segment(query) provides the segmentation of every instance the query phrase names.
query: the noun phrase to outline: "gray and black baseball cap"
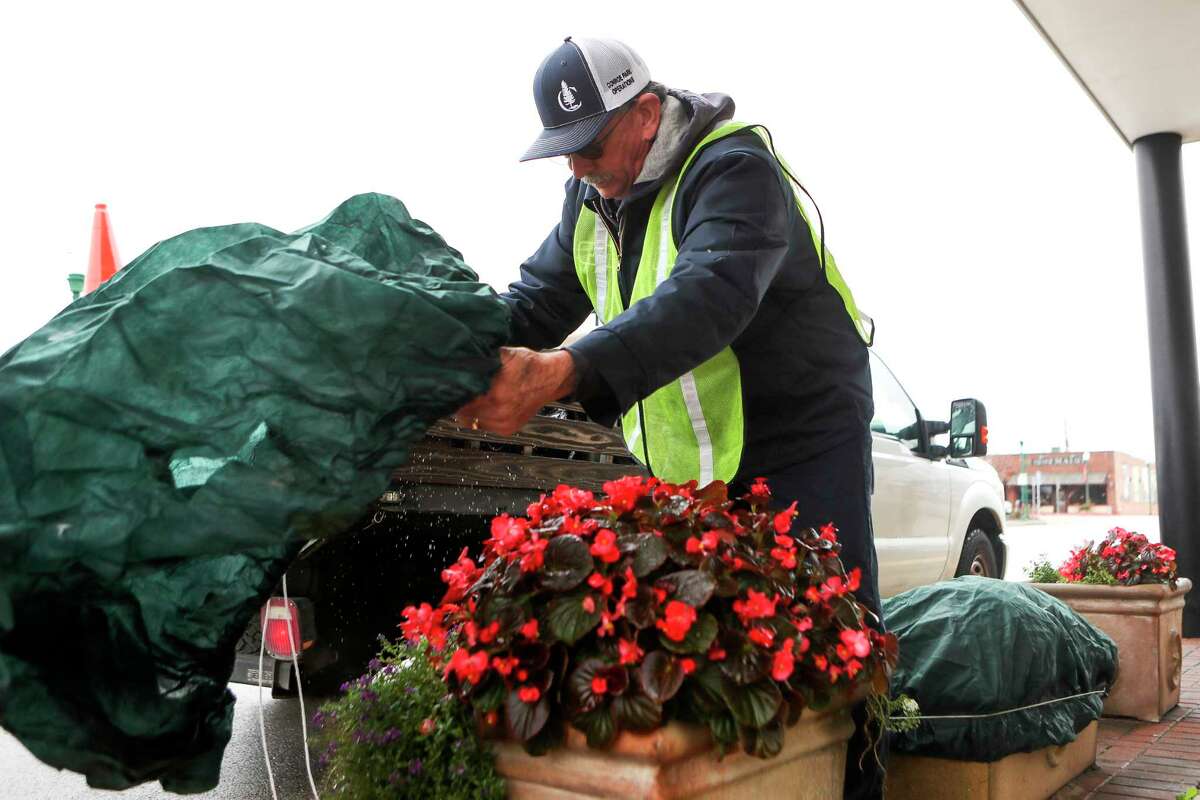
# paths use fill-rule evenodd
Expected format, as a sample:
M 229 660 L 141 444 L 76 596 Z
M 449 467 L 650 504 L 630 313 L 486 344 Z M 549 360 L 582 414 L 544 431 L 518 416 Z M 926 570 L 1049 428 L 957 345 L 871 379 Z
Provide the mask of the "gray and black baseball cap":
M 544 129 L 520 160 L 524 161 L 569 154 L 590 143 L 624 104 L 638 96 L 650 81 L 648 69 L 639 56 L 625 44 L 611 39 L 576 39 L 569 37 L 542 62 L 534 76 L 534 100 Z

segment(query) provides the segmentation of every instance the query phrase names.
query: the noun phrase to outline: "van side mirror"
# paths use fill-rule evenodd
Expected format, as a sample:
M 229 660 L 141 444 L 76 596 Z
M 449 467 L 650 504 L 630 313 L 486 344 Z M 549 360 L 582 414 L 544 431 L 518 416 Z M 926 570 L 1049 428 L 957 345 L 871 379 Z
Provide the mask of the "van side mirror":
M 976 399 L 962 399 L 953 401 L 951 408 L 950 425 L 950 455 L 959 458 L 986 455 L 988 435 L 986 412 L 984 405 Z

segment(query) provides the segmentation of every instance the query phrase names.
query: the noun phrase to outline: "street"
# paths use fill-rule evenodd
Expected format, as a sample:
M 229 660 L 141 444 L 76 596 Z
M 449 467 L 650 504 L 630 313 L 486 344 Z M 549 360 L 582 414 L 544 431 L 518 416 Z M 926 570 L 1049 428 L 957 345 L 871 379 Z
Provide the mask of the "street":
M 1103 538 L 1109 528 L 1117 525 L 1146 534 L 1153 541 L 1159 541 L 1158 517 L 1146 516 L 1111 517 L 1107 516 L 1059 515 L 1028 521 L 1010 521 L 1005 528 L 1008 553 L 1007 580 L 1024 580 L 1026 565 L 1043 553 L 1056 565 L 1066 558 L 1070 550 L 1087 540 Z M 99 800 L 103 798 L 156 798 L 168 796 L 156 783 L 118 793 L 89 789 L 81 775 L 53 770 L 37 761 L 9 733 L 0 731 L 0 773 L 6 777 L 0 788 L 0 798 L 21 798 L 25 800 Z M 230 686 L 237 699 L 232 740 L 226 751 L 220 787 L 197 797 L 215 800 L 270 800 L 272 796 L 267 779 L 258 724 L 258 688 L 234 684 Z M 267 690 L 263 695 L 267 739 L 279 800 L 295 800 L 310 797 L 303 758 L 299 704 L 296 700 L 271 700 Z M 310 718 L 320 702 L 307 703 Z
M 10 734 L 0 729 L 0 775 L 5 776 L 0 786 L 0 798 L 28 800 L 97 800 L 123 798 L 134 800 L 179 796 L 164 792 L 158 783 L 147 784 L 121 792 L 90 789 L 81 775 L 52 769 L 38 761 Z M 272 800 L 262 753 L 257 687 L 230 684 L 237 699 L 232 737 L 225 753 L 220 783 L 217 789 L 193 797 L 209 800 Z M 300 800 L 311 797 L 304 765 L 299 705 L 296 699 L 272 700 L 268 689 L 263 692 L 264 713 L 267 742 L 272 758 L 272 769 L 279 800 Z M 310 717 L 320 703 L 311 703 L 306 696 L 306 707 Z

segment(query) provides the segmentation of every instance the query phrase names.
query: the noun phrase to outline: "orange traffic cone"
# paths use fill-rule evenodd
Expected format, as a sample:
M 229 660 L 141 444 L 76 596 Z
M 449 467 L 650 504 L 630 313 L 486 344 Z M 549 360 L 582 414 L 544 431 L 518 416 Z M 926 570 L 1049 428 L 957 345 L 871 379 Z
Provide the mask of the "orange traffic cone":
M 83 293 L 88 294 L 114 275 L 120 265 L 106 204 L 98 203 L 95 208 L 90 256 Z

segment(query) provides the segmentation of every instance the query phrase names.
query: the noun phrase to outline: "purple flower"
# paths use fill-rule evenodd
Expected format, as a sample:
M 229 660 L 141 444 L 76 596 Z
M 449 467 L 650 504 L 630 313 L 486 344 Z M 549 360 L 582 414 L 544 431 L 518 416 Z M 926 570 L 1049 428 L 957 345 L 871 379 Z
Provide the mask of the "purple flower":
M 383 738 L 383 744 L 389 744 L 402 738 L 402 733 L 400 729 L 393 727 L 387 730 Z
M 378 699 L 378 695 L 374 692 L 368 689 L 364 689 L 362 692 L 362 699 L 370 703 L 376 702 Z
M 348 692 L 351 687 L 351 683 L 348 681 L 342 683 L 339 688 L 342 693 Z
M 368 665 L 368 669 L 372 672 L 376 672 L 382 667 L 382 662 L 377 658 L 372 658 Z
M 310 723 L 316 728 L 321 728 L 329 718 L 329 715 L 324 712 L 319 710 L 313 716 Z
M 403 779 L 401 775 L 398 771 L 394 771 L 390 773 L 387 779 L 389 784 L 394 785 L 398 783 Z
M 423 767 L 421 760 L 418 758 L 414 758 L 409 765 L 409 773 L 414 776 L 420 775 Z
M 358 678 L 357 683 L 358 687 L 364 689 L 370 685 L 372 681 L 371 675 L 365 674 Z

